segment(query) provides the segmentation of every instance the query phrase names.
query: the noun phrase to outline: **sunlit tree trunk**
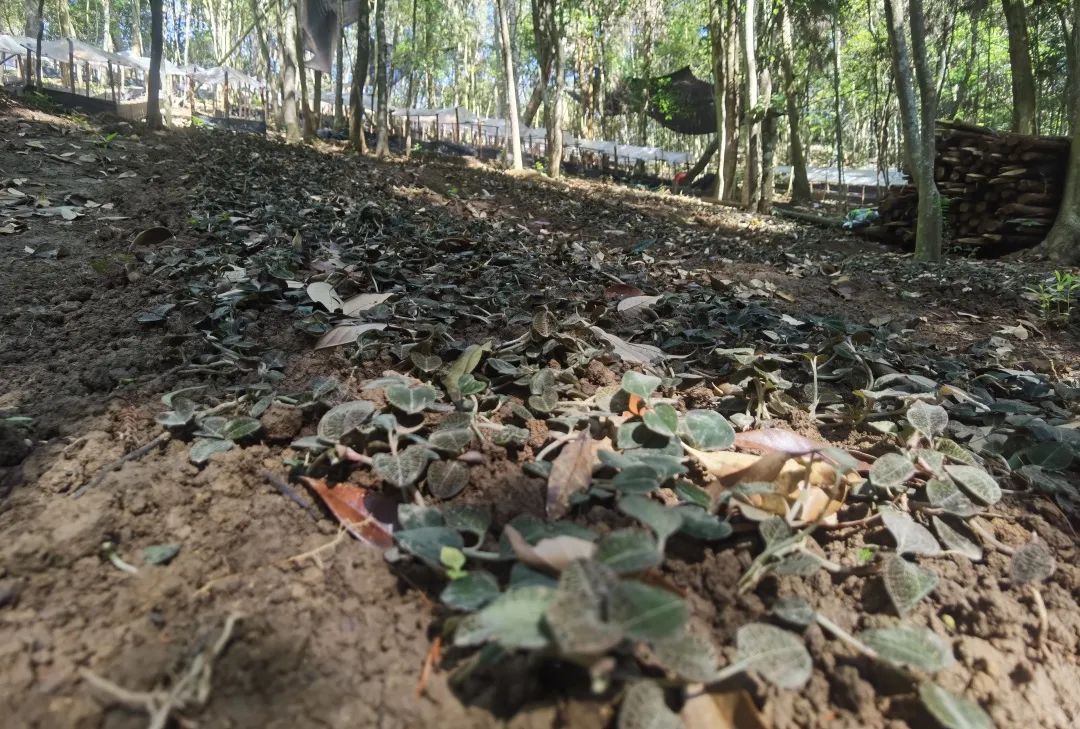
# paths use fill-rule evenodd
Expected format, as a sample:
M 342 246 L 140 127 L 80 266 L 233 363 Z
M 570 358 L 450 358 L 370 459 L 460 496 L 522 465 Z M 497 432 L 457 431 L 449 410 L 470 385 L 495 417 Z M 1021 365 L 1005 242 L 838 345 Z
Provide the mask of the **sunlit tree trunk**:
M 745 0 L 743 24 L 743 62 L 746 75 L 745 84 L 745 154 L 746 158 L 745 171 L 745 183 L 743 191 L 743 203 L 746 208 L 752 210 L 757 209 L 761 196 L 761 121 L 760 117 L 755 25 L 756 19 L 756 0 Z
M 367 154 L 367 144 L 364 129 L 364 90 L 367 78 L 370 52 L 370 8 L 368 0 L 361 0 L 357 25 L 357 40 L 350 95 L 350 126 L 349 135 L 351 145 L 357 152 Z
M 108 52 L 112 52 L 116 48 L 112 31 L 112 24 L 111 5 L 110 0 L 101 0 L 102 30 L 102 49 Z
M 1002 0 L 1008 34 L 1012 95 L 1012 130 L 1024 134 L 1034 134 L 1036 127 L 1036 89 L 1032 66 L 1025 8 L 1022 0 Z
M 561 177 L 561 165 L 563 150 L 563 137 L 562 130 L 565 102 L 565 78 L 563 42 L 562 34 L 563 24 L 557 21 L 554 34 L 553 63 L 554 84 L 549 87 L 549 100 L 545 105 L 549 110 L 549 117 L 546 122 L 547 130 L 547 170 L 550 177 L 557 178 Z M 561 16 L 562 9 L 558 8 L 555 12 Z
M 556 0 L 531 0 L 531 9 L 534 33 L 534 44 L 536 49 L 538 69 L 538 78 L 521 118 L 521 123 L 527 126 L 532 126 L 541 104 L 548 96 L 547 90 L 551 80 L 552 54 L 554 40 L 548 35 L 553 26 Z
M 144 50 L 141 26 L 141 0 L 132 0 L 131 5 L 131 36 L 132 48 L 138 56 L 144 56 Z M 60 0 L 60 4 L 62 9 L 62 13 L 68 16 L 68 21 L 70 24 L 70 15 L 68 11 L 66 0 Z
M 386 0 L 375 0 L 376 53 L 377 137 L 375 154 L 381 158 L 389 156 L 389 121 L 386 36 L 385 31 L 385 12 Z
M 507 0 L 496 0 L 496 6 L 499 18 L 500 41 L 503 49 L 503 59 L 506 95 L 506 103 L 508 123 L 508 129 L 512 159 L 512 168 L 516 170 L 523 170 L 523 165 L 518 114 L 517 91 L 514 74 L 513 55 L 506 5 Z
M 797 202 L 808 202 L 811 198 L 811 189 L 809 183 L 800 127 L 801 121 L 797 85 L 794 69 L 793 37 L 791 15 L 793 5 L 791 0 L 785 0 L 785 5 L 782 10 L 781 25 L 781 64 L 784 83 L 784 92 L 789 128 L 789 152 L 792 171 L 792 201 Z
M 283 118 L 286 131 L 286 141 L 293 143 L 300 141 L 302 137 L 299 118 L 297 94 L 297 46 L 296 42 L 297 32 L 295 16 L 292 3 L 287 0 L 280 0 L 278 8 L 281 27 L 280 42 L 283 66 L 282 73 L 283 94 L 282 103 Z
M 838 189 L 843 190 L 844 182 L 844 144 L 841 87 L 840 48 L 841 41 L 839 15 L 840 11 L 840 0 L 834 0 L 831 18 L 832 51 L 833 71 L 832 77 L 834 101 L 835 148 L 838 179 Z
M 716 137 L 714 145 L 710 145 L 718 154 L 717 175 L 714 196 L 717 200 L 722 199 L 726 187 L 725 164 L 727 145 L 726 131 L 727 127 L 727 88 L 728 84 L 726 60 L 727 17 L 727 7 L 733 0 L 713 0 L 710 4 L 710 42 L 712 57 L 714 85 L 714 100 L 716 120 Z M 692 169 L 686 177 L 689 183 L 697 173 Z
M 1080 95 L 1073 94 L 1072 103 L 1073 130 L 1068 171 L 1064 193 L 1055 223 L 1042 246 L 1048 257 L 1055 262 L 1067 265 L 1080 265 L 1080 124 L 1076 121 L 1080 112 Z M 1071 37 L 1067 42 L 1071 43 L 1071 54 L 1073 58 L 1080 58 L 1080 0 L 1072 0 L 1072 29 Z
M 162 121 L 160 110 L 161 74 L 160 73 L 164 42 L 163 23 L 163 0 L 150 0 L 151 16 L 151 39 L 150 60 L 147 84 L 148 93 L 147 106 L 147 127 L 152 130 L 161 129 Z
M 905 14 L 896 5 L 901 0 L 885 0 L 892 54 L 892 63 L 901 115 L 902 127 L 908 165 L 915 180 L 918 193 L 918 203 L 915 259 L 926 261 L 937 261 L 941 259 L 943 233 L 941 199 L 934 177 L 936 98 L 927 60 L 925 44 L 925 24 L 921 0 L 910 0 L 909 17 L 912 51 L 908 51 L 907 30 L 904 23 Z M 913 61 L 920 97 L 917 102 L 912 74 Z

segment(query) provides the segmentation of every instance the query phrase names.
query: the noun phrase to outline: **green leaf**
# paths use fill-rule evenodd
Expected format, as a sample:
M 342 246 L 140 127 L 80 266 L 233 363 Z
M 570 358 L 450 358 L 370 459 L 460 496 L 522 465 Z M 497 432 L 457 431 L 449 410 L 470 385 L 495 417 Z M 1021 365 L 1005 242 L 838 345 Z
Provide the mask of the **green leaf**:
M 687 607 L 679 597 L 667 591 L 632 580 L 622 580 L 612 590 L 609 602 L 609 620 L 619 625 L 625 634 L 629 637 L 642 640 L 657 640 L 672 635 L 685 625 L 688 614 Z
M 969 451 L 951 439 L 944 437 L 939 437 L 935 443 L 935 449 L 946 457 L 952 460 L 965 465 L 975 466 L 977 463 L 975 456 Z
M 340 404 L 327 411 L 320 420 L 317 429 L 318 436 L 332 443 L 338 442 L 347 434 L 363 425 L 375 413 L 375 407 L 372 402 L 365 400 L 358 400 Z
M 887 593 L 900 615 L 904 616 L 935 589 L 938 580 L 936 575 L 908 561 L 896 554 L 890 554 L 885 559 L 882 566 L 882 575 Z
M 650 642 L 650 646 L 657 660 L 670 671 L 688 682 L 709 682 L 717 674 L 719 659 L 715 647 L 711 641 L 704 637 L 685 629 L 668 637 Z
M 645 465 L 632 465 L 619 472 L 612 481 L 612 485 L 622 493 L 633 494 L 646 494 L 658 488 L 661 484 L 660 476 L 652 467 Z
M 642 530 L 630 528 L 613 531 L 599 540 L 594 557 L 597 561 L 608 566 L 618 574 L 638 573 L 658 565 L 662 562 L 663 557 L 651 535 Z
M 422 385 L 412 387 L 405 385 L 393 385 L 386 388 L 385 393 L 388 402 L 397 409 L 407 414 L 416 414 L 420 413 L 433 404 L 437 396 L 437 392 L 432 386 Z
M 401 548 L 413 555 L 434 569 L 441 571 L 443 567 L 441 559 L 443 547 L 450 547 L 459 550 L 464 549 L 464 542 L 462 537 L 457 531 L 445 526 L 427 526 L 395 532 L 394 537 Z
M 373 469 L 382 479 L 402 489 L 409 487 L 421 477 L 430 458 L 429 451 L 421 446 L 410 446 L 399 452 L 397 456 L 385 453 L 376 454 L 373 459 Z
M 441 358 L 435 355 L 425 354 L 415 349 L 410 351 L 409 358 L 410 362 L 418 369 L 426 373 L 431 373 L 436 371 L 442 366 L 443 362 Z
M 858 638 L 875 651 L 882 660 L 896 665 L 912 667 L 931 672 L 939 671 L 954 661 L 951 650 L 947 642 L 929 629 L 905 625 L 888 628 L 870 629 L 859 634 Z
M 994 723 L 988 714 L 976 703 L 964 697 L 956 695 L 927 680 L 919 686 L 919 698 L 934 718 L 946 729 L 994 729 Z
M 979 509 L 953 482 L 940 479 L 932 479 L 926 483 L 926 494 L 931 505 L 961 517 L 968 517 L 978 513 Z
M 262 427 L 260 421 L 254 418 L 244 416 L 232 419 L 226 422 L 223 428 L 222 433 L 223 437 L 232 441 L 239 441 L 259 431 Z
M 619 510 L 628 515 L 637 519 L 652 529 L 656 536 L 658 551 L 662 552 L 669 536 L 678 531 L 684 521 L 682 515 L 674 509 L 666 507 L 646 497 L 631 494 L 620 499 L 618 503 Z
M 555 589 L 541 586 L 528 586 L 506 592 L 478 612 L 467 617 L 459 623 L 454 635 L 454 646 L 473 646 L 492 641 L 507 649 L 540 649 L 548 646 L 549 640 L 543 629 L 543 617 L 555 594 Z
M 528 399 L 528 406 L 538 413 L 549 413 L 554 410 L 559 400 L 558 391 L 553 387 L 536 394 L 530 395 Z
M 815 612 L 813 608 L 806 600 L 796 597 L 785 597 L 777 600 L 772 607 L 771 612 L 785 622 L 794 626 L 805 627 L 814 621 Z
M 638 396 L 647 401 L 662 382 L 661 378 L 645 374 L 631 370 L 624 373 L 621 384 L 622 389 L 627 392 Z
M 428 439 L 429 444 L 438 451 L 455 455 L 460 453 L 471 443 L 473 436 L 473 432 L 467 428 L 457 428 L 434 431 Z
M 1012 556 L 1010 564 L 1010 579 L 1015 584 L 1044 581 L 1052 575 L 1056 567 L 1056 560 L 1045 542 L 1035 539 L 1017 548 Z
M 181 544 L 156 544 L 145 547 L 143 551 L 143 559 L 144 563 L 152 565 L 166 565 L 176 557 L 181 548 Z
M 626 691 L 619 710 L 617 729 L 682 729 L 683 724 L 679 717 L 666 704 L 663 690 L 653 682 L 640 681 L 630 685 Z
M 893 489 L 903 485 L 915 474 L 915 469 L 910 459 L 903 455 L 895 453 L 888 453 L 876 460 L 869 470 L 870 479 L 875 486 L 884 489 Z
M 735 441 L 735 433 L 733 428 L 723 416 L 716 412 L 709 410 L 696 409 L 690 411 L 683 417 L 679 431 L 684 440 L 692 447 L 702 451 L 712 451 L 721 450 L 731 447 Z
M 1000 487 L 992 476 L 982 469 L 974 466 L 960 465 L 946 465 L 945 469 L 946 473 L 973 497 L 984 504 L 991 505 L 998 502 L 1002 495 Z
M 478 542 L 482 541 L 491 523 L 491 513 L 487 507 L 476 505 L 456 505 L 445 508 L 442 513 L 446 526 L 461 532 L 465 532 L 475 536 Z
M 492 436 L 492 442 L 496 445 L 504 447 L 514 446 L 519 447 L 527 443 L 531 435 L 529 429 L 510 425 L 504 425 L 501 430 L 495 432 Z
M 408 503 L 403 503 L 398 506 L 398 520 L 401 530 L 409 530 L 424 527 L 445 525 L 442 510 L 432 506 L 424 506 Z
M 466 556 L 462 551 L 456 548 L 448 546 L 443 546 L 440 551 L 440 562 L 447 570 L 449 574 L 453 577 L 455 573 L 460 573 L 466 564 Z
M 733 527 L 726 521 L 698 506 L 689 504 L 675 506 L 675 510 L 684 519 L 680 528 L 680 532 L 696 539 L 707 541 L 717 541 L 729 537 L 733 532 Z
M 431 462 L 427 472 L 427 483 L 428 489 L 432 496 L 439 499 L 449 499 L 461 492 L 467 486 L 469 479 L 469 468 L 459 461 L 440 461 Z
M 915 521 L 910 515 L 891 506 L 883 506 L 880 510 L 883 524 L 893 537 L 897 544 L 896 554 L 912 554 L 933 556 L 941 553 L 940 545 L 928 529 Z
M 906 416 L 913 428 L 929 440 L 944 432 L 949 420 L 947 412 L 943 407 L 916 400 L 909 408 Z
M 934 515 L 932 521 L 936 532 L 943 543 L 952 551 L 963 555 L 974 561 L 980 560 L 983 554 L 982 549 L 976 540 L 959 529 L 949 524 L 946 520 Z
M 678 414 L 674 407 L 669 404 L 661 403 L 645 413 L 642 419 L 645 426 L 655 433 L 673 439 L 678 428 L 679 422 Z
M 478 610 L 498 597 L 500 593 L 496 577 L 485 571 L 472 571 L 459 578 L 449 582 L 440 595 L 441 602 L 448 607 L 455 610 L 472 612 Z
M 801 637 L 793 633 L 765 623 L 751 623 L 738 629 L 736 638 L 739 661 L 746 664 L 747 668 L 759 673 L 770 682 L 779 687 L 789 689 L 799 689 L 806 684 L 812 673 L 812 660 Z
M 607 594 L 617 579 L 613 572 L 598 563 L 578 560 L 572 563 L 561 573 L 556 593 L 545 613 L 546 624 L 560 652 L 567 655 L 596 655 L 605 653 L 619 643 L 623 638 L 622 630 L 615 624 L 604 622 L 602 615 Z
M 208 439 L 195 439 L 189 453 L 189 458 L 193 464 L 200 465 L 206 463 L 214 454 L 226 452 L 234 447 L 234 443 L 228 440 Z

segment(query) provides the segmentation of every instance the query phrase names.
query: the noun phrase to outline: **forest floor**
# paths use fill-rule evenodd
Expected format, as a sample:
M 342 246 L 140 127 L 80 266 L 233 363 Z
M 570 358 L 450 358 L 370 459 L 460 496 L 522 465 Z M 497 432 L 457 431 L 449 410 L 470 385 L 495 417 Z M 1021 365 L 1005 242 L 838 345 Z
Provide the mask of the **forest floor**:
M 519 514 L 545 517 L 548 483 L 532 462 L 578 412 L 571 406 L 612 390 L 629 368 L 655 370 L 675 407 L 720 409 L 742 430 L 767 424 L 871 458 L 897 448 L 902 406 L 923 397 L 948 406 L 950 434 L 998 476 L 1005 498 L 975 518 L 996 538 L 977 561 L 951 553 L 921 560 L 938 574 L 937 588 L 905 617 L 945 638 L 956 659 L 935 680 L 984 706 L 998 727 L 1070 728 L 1080 725 L 1080 562 L 1074 528 L 1080 508 L 1080 310 L 1064 328 L 1045 323 L 1026 291 L 1053 271 L 1039 261 L 974 261 L 953 257 L 940 266 L 919 265 L 902 252 L 842 234 L 660 194 L 588 182 L 508 175 L 447 158 L 376 163 L 321 144 L 312 149 L 198 130 L 115 136 L 87 121 L 29 110 L 0 97 L 0 569 L 0 715 L 10 727 L 143 727 L 146 711 L 116 705 L 85 671 L 135 692 L 175 687 L 197 655 L 203 658 L 231 614 L 240 617 L 209 678 L 210 693 L 175 709 L 179 727 L 600 727 L 614 724 L 618 686 L 592 698 L 585 675 L 556 669 L 499 676 L 472 691 L 449 682 L 455 656 L 425 668 L 448 611 L 437 604 L 444 579 L 415 561 L 389 564 L 380 550 L 345 537 L 311 491 L 292 481 L 300 506 L 273 485 L 300 471 L 383 489 L 371 467 L 307 455 L 290 443 L 313 434 L 327 406 L 361 399 L 387 409 L 386 394 L 364 385 L 390 371 L 432 381 L 470 345 L 489 343 L 509 376 L 478 366 L 477 378 L 507 397 L 473 396 L 491 426 L 519 444 L 498 446 L 479 429 L 453 468 L 466 464 L 468 484 L 446 502 L 488 507 L 496 535 Z M 898 617 L 874 565 L 894 542 L 854 496 L 838 515 L 853 526 L 816 531 L 814 547 L 846 568 L 839 574 L 769 575 L 744 592 L 738 582 L 761 549 L 751 521 L 728 510 L 736 536 L 711 543 L 675 536 L 656 578 L 686 597 L 692 617 L 728 661 L 738 627 L 768 617 L 778 596 L 799 596 L 849 631 L 892 626 Z M 749 675 L 739 682 L 761 710 L 765 727 L 932 727 L 909 676 L 881 667 L 813 625 L 804 631 L 814 670 L 804 689 L 784 691 Z M 332 317 L 295 282 L 327 281 L 344 300 L 363 292 L 392 294 L 359 304 L 357 317 L 372 324 L 356 345 L 314 348 Z M 223 440 L 159 426 L 163 395 L 184 389 L 200 418 L 258 416 L 261 429 Z M 1042 642 L 1033 592 L 1011 582 L 1009 552 L 1036 536 L 1050 548 L 1058 567 L 1040 587 L 1048 618 Z M 601 532 L 632 523 L 599 495 L 569 515 Z M 814 393 L 810 354 L 819 354 L 816 417 L 807 412 Z M 687 479 L 705 487 L 710 474 L 691 462 Z M 135 570 L 135 574 L 102 557 L 103 542 Z M 427 426 L 454 415 L 436 404 L 424 418 Z M 171 560 L 145 547 L 179 545 Z M 115 470 L 105 467 L 150 442 Z

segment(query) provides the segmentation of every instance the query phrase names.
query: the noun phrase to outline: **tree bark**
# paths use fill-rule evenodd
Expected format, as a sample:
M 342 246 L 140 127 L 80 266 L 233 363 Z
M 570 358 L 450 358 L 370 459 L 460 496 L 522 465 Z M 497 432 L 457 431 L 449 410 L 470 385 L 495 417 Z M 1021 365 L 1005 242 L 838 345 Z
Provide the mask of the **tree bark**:
M 918 193 L 918 205 L 915 256 L 917 260 L 940 261 L 942 245 L 941 198 L 934 179 L 934 141 L 936 104 L 926 56 L 925 41 L 925 25 L 921 0 L 910 0 L 909 14 L 912 49 L 909 53 L 903 14 L 896 7 L 897 0 L 885 0 L 893 68 L 896 85 L 908 166 L 915 180 Z M 920 94 L 920 103 L 916 102 L 912 68 L 913 57 Z
M 110 0 L 101 0 L 102 28 L 102 49 L 109 52 L 115 51 L 115 44 L 112 32 L 112 27 L 111 5 Z
M 144 51 L 141 26 L 141 0 L 132 0 L 131 5 L 131 19 L 132 27 L 131 31 L 132 41 L 132 47 L 136 54 L 140 56 L 144 56 Z M 62 11 L 68 18 L 68 22 L 70 25 L 70 15 L 67 8 L 67 2 L 64 0 L 60 0 Z
M 350 96 L 350 126 L 349 135 L 351 144 L 356 151 L 363 154 L 367 153 L 367 144 L 364 129 L 364 90 L 367 78 L 370 52 L 370 8 L 368 0 L 361 0 L 357 25 L 357 40 Z
M 345 124 L 344 109 L 344 90 L 343 86 L 344 68 L 344 55 L 345 27 L 343 23 L 339 27 L 339 34 L 335 60 L 336 68 L 334 94 L 334 119 L 333 126 L 336 131 L 342 130 Z M 342 18 L 342 4 L 339 0 L 339 18 Z
M 521 118 L 521 123 L 526 126 L 532 126 L 541 104 L 547 97 L 547 88 L 550 83 L 552 60 L 552 41 L 548 36 L 552 21 L 555 0 L 531 0 L 531 11 L 533 20 L 534 38 L 534 44 L 536 48 L 538 68 L 538 79 L 533 89 Z
M 295 16 L 292 3 L 287 0 L 280 0 L 279 9 L 281 28 L 281 40 L 283 68 L 282 73 L 283 94 L 282 107 L 287 142 L 294 143 L 300 141 L 302 137 L 300 126 L 297 99 L 297 47 L 296 40 L 297 34 Z
M 1041 248 L 1052 261 L 1066 265 L 1080 265 L 1080 124 L 1074 121 L 1069 162 L 1065 188 L 1055 223 Z M 1072 54 L 1074 58 L 1080 58 L 1080 0 L 1072 0 L 1073 29 L 1071 41 Z M 1072 114 L 1074 119 L 1080 111 L 1080 98 L 1073 98 L 1072 103 Z
M 377 135 L 377 140 L 375 153 L 380 159 L 389 155 L 389 122 L 387 64 L 387 53 L 385 27 L 385 12 L 386 0 L 375 0 L 376 50 Z
M 838 189 L 842 191 L 844 184 L 844 153 L 841 84 L 840 51 L 840 29 L 839 24 L 840 0 L 834 0 L 833 11 L 831 17 L 831 27 L 833 50 L 832 56 L 833 66 L 834 118 L 836 160 L 838 176 Z M 844 205 L 846 209 L 846 196 Z
M 300 5 L 299 0 L 294 0 L 292 7 L 294 30 L 291 40 L 294 47 L 296 70 L 299 88 L 298 103 L 300 110 L 302 125 L 303 141 L 311 141 L 315 134 L 315 118 L 309 102 L 306 66 L 304 59 L 303 32 L 300 26 Z
M 701 159 L 706 160 L 719 150 L 714 196 L 718 200 L 722 199 L 726 186 L 725 173 L 727 114 L 727 88 L 728 84 L 725 41 L 727 34 L 728 7 L 732 0 L 713 0 L 710 4 L 710 34 L 714 83 L 714 103 L 716 114 L 716 137 Z M 688 172 L 685 184 L 690 184 L 704 166 L 696 166 Z
M 811 189 L 809 184 L 800 128 L 801 124 L 797 85 L 794 69 L 793 56 L 793 36 L 791 20 L 792 4 L 791 0 L 787 0 L 782 10 L 781 24 L 782 28 L 781 59 L 785 98 L 789 127 L 789 152 L 792 169 L 792 201 L 797 203 L 811 201 Z
M 313 103 L 313 107 L 314 127 L 316 131 L 322 127 L 322 114 L 321 105 L 323 72 L 315 69 L 314 74 Z
M 507 108 L 508 130 L 512 160 L 512 168 L 516 170 L 523 170 L 523 165 L 518 114 L 517 91 L 514 73 L 512 46 L 506 7 L 507 0 L 496 0 L 496 7 L 499 18 L 500 41 L 502 45 Z
M 161 75 L 160 71 L 163 52 L 164 37 L 163 30 L 163 0 L 150 0 L 151 14 L 151 38 L 150 61 L 147 82 L 148 97 L 147 102 L 147 128 L 152 130 L 161 129 L 162 123 L 160 108 Z
M 743 203 L 747 210 L 757 210 L 761 196 L 761 118 L 760 118 L 755 26 L 756 20 L 756 0 L 745 0 L 743 24 L 743 61 L 746 74 L 745 92 L 745 138 L 745 183 L 743 193 Z
M 550 177 L 558 179 L 561 175 L 561 165 L 563 150 L 562 124 L 564 115 L 564 88 L 565 84 L 563 43 L 562 34 L 563 25 L 561 21 L 557 23 L 553 38 L 554 42 L 553 61 L 554 84 L 549 89 L 549 99 L 545 104 L 549 113 L 546 123 L 547 129 L 547 171 Z M 556 12 L 560 15 L 562 11 L 560 7 Z
M 1024 134 L 1036 134 L 1036 90 L 1030 53 L 1026 13 L 1023 0 L 1002 0 L 1008 36 L 1013 105 L 1012 112 L 1012 131 Z

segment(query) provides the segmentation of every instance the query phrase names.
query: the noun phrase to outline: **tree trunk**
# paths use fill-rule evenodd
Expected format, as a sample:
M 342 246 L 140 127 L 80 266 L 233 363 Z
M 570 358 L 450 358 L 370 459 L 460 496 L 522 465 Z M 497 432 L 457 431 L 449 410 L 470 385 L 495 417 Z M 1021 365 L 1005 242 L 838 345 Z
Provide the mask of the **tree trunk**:
M 102 49 L 107 52 L 111 52 L 115 50 L 115 45 L 112 32 L 112 28 L 111 5 L 110 0 L 101 0 L 102 28 Z
M 344 109 L 344 90 L 343 86 L 344 68 L 344 55 L 345 27 L 343 23 L 339 27 L 339 34 L 335 60 L 336 68 L 334 95 L 334 119 L 333 126 L 336 131 L 342 130 L 345 124 Z M 339 18 L 343 17 L 342 4 L 339 0 Z
M 833 11 L 831 17 L 831 26 L 833 50 L 832 56 L 833 64 L 833 79 L 835 142 L 836 160 L 838 176 L 838 189 L 843 193 L 844 179 L 844 151 L 841 89 L 840 50 L 840 33 L 839 22 L 840 0 L 834 0 Z M 846 196 L 844 205 L 846 210 Z
M 553 22 L 555 0 L 531 0 L 531 9 L 534 33 L 534 44 L 536 48 L 538 68 L 538 78 L 521 118 L 521 123 L 526 126 L 532 126 L 541 104 L 547 97 L 547 88 L 550 84 L 553 41 L 548 35 Z
M 381 158 L 389 156 L 389 122 L 387 64 L 387 51 L 385 29 L 385 12 L 386 0 L 375 0 L 376 50 L 377 135 L 375 155 Z
M 555 26 L 553 57 L 554 86 L 548 88 L 551 98 L 545 104 L 549 111 L 549 117 L 546 122 L 547 130 L 547 171 L 550 177 L 558 179 L 561 175 L 561 165 L 563 150 L 563 142 L 562 125 L 564 113 L 564 58 L 562 33 L 563 24 L 560 19 Z M 560 7 L 556 12 L 561 16 L 562 11 Z
M 523 165 L 518 114 L 517 91 L 514 73 L 512 46 L 506 7 L 507 0 L 496 0 L 496 7 L 499 18 L 500 41 L 502 46 L 505 81 L 508 130 L 512 160 L 512 168 L 516 170 L 523 170 Z
M 40 16 L 38 8 L 39 4 L 39 0 L 24 0 L 23 4 L 24 18 L 24 30 L 23 34 L 27 37 L 36 38 L 38 34 L 40 22 L 39 20 Z
M 746 74 L 745 112 L 745 152 L 746 156 L 745 171 L 745 183 L 743 193 L 743 204 L 749 210 L 756 210 L 761 197 L 761 119 L 758 101 L 758 78 L 756 52 L 756 36 L 755 32 L 756 10 L 755 0 L 745 0 L 743 24 L 743 61 Z
M 727 34 L 727 8 L 732 0 L 713 0 L 710 4 L 710 35 L 714 83 L 714 103 L 716 115 L 716 137 L 700 160 L 706 160 L 719 150 L 714 196 L 717 200 L 721 200 L 726 187 L 725 176 L 727 113 L 727 74 L 725 41 Z M 689 172 L 684 184 L 689 185 L 704 166 L 695 165 Z
M 782 13 L 781 23 L 782 37 L 780 58 L 784 83 L 784 92 L 789 126 L 790 154 L 792 189 L 792 201 L 797 203 L 811 201 L 811 189 L 809 184 L 800 128 L 800 112 L 796 79 L 794 71 L 793 55 L 793 36 L 791 20 L 792 0 L 786 0 Z
M 936 105 L 926 57 L 925 40 L 925 25 L 922 8 L 922 0 L 911 0 L 909 14 L 913 53 L 909 53 L 904 17 L 895 6 L 896 0 L 885 0 L 892 54 L 893 73 L 895 78 L 908 166 L 915 180 L 918 193 L 918 206 L 915 256 L 917 260 L 937 261 L 941 258 L 942 233 L 941 198 L 934 179 L 934 125 Z M 920 92 L 920 104 L 916 103 L 914 82 L 912 78 L 912 55 Z
M 163 28 L 163 0 L 150 0 L 151 14 L 151 38 L 150 61 L 147 82 L 148 97 L 147 102 L 147 128 L 153 130 L 160 129 L 162 125 L 160 109 L 161 73 L 160 73 L 163 50 L 164 37 Z
M 1076 123 L 1075 118 L 1080 111 L 1080 98 L 1073 98 L 1072 113 L 1074 120 L 1068 171 L 1064 193 L 1055 223 L 1048 236 L 1042 245 L 1043 250 L 1052 261 L 1066 265 L 1080 265 L 1080 123 Z M 1073 58 L 1080 58 L 1080 0 L 1072 0 L 1073 29 L 1071 43 Z
M 761 124 L 761 174 L 760 195 L 757 207 L 758 212 L 768 214 L 771 210 L 774 192 L 774 167 L 773 162 L 778 128 L 776 115 L 767 112 L 771 107 L 772 87 L 771 75 L 767 67 L 761 71 L 760 90 L 760 106 L 765 112 Z
M 316 131 L 322 127 L 322 88 L 323 72 L 315 69 L 314 74 L 313 103 L 314 126 Z
M 297 98 L 297 46 L 296 42 L 297 32 L 293 3 L 282 0 L 279 9 L 281 28 L 281 40 L 283 68 L 282 75 L 283 91 L 282 108 L 287 142 L 294 143 L 300 141 L 302 137 L 300 127 Z
M 302 120 L 302 133 L 304 141 L 312 141 L 315 131 L 315 118 L 309 102 L 306 66 L 304 59 L 303 31 L 300 26 L 300 7 L 299 0 L 293 0 L 292 7 L 294 30 L 291 40 L 294 47 L 295 59 L 299 90 L 298 99 Z
M 367 78 L 370 52 L 370 8 L 368 0 L 361 0 L 357 25 L 357 40 L 350 96 L 350 128 L 349 132 L 350 142 L 356 151 L 363 154 L 367 153 L 367 144 L 364 129 L 364 90 Z
M 140 56 L 144 56 L 144 51 L 141 27 L 141 0 L 132 0 L 131 5 L 131 29 L 132 47 L 136 54 Z M 67 16 L 70 25 L 70 15 L 65 0 L 61 0 L 60 3 L 62 9 L 62 13 Z
M 1036 88 L 1032 68 L 1025 8 L 1022 0 L 1002 0 L 1008 36 L 1013 105 L 1012 112 L 1012 130 L 1019 133 L 1028 134 L 1036 134 Z

